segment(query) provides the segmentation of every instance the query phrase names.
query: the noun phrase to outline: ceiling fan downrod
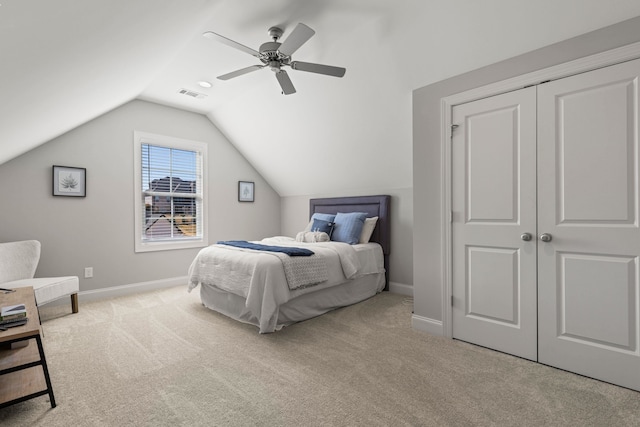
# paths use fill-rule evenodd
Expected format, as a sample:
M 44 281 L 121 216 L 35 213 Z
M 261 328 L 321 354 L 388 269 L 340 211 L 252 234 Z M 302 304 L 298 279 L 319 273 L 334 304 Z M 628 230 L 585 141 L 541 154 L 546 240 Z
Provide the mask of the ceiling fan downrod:
M 278 38 L 279 40 L 283 34 L 283 30 L 280 28 L 275 26 L 268 29 L 268 35 L 272 38 L 274 42 L 277 42 Z

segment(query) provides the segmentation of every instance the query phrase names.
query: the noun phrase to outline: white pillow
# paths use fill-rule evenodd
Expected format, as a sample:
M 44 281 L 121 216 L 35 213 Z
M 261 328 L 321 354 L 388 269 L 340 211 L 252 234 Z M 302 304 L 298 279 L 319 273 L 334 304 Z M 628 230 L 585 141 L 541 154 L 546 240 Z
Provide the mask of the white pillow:
M 326 242 L 330 241 L 329 235 L 324 232 L 320 232 L 302 231 L 296 234 L 296 241 L 299 242 L 313 243 L 320 242 Z
M 375 228 L 378 218 L 377 216 L 370 218 L 366 218 L 362 229 L 358 243 L 368 243 Z

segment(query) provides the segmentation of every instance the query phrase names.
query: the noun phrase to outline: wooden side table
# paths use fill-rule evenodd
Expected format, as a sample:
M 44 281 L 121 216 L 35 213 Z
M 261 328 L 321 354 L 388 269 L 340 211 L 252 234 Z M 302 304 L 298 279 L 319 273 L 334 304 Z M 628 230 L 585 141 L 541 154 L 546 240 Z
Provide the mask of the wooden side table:
M 48 393 L 52 409 L 56 406 L 41 338 L 41 328 L 39 316 L 35 301 L 34 291 L 32 287 L 17 288 L 15 292 L 9 293 L 0 293 L 0 307 L 17 304 L 24 304 L 26 308 L 28 321 L 25 325 L 8 329 L 0 332 L 0 345 L 4 344 L 9 346 L 13 343 L 27 341 L 27 346 L 11 349 L 0 349 L 0 403 L 0 408 L 28 400 Z

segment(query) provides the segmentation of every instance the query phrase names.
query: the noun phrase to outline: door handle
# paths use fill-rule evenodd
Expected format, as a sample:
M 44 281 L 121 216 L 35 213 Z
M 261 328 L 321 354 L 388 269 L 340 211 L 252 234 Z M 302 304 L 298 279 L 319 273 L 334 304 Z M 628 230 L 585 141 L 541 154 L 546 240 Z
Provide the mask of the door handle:
M 541 241 L 546 242 L 550 242 L 552 239 L 552 235 L 547 233 L 544 233 L 539 236 L 539 237 Z
M 532 238 L 532 234 L 530 233 L 524 233 L 520 236 L 523 241 L 530 241 Z

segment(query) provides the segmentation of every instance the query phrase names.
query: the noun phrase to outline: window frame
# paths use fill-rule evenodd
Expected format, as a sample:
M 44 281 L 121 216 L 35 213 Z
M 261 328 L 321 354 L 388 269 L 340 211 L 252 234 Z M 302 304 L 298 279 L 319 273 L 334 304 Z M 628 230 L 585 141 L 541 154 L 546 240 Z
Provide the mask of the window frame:
M 208 246 L 208 208 L 207 185 L 207 171 L 208 167 L 207 152 L 208 145 L 202 142 L 138 131 L 134 131 L 134 216 L 134 239 L 135 253 L 178 249 L 199 248 Z M 201 189 L 199 193 L 201 201 L 201 215 L 195 217 L 200 220 L 199 227 L 202 231 L 201 236 L 192 238 L 166 239 L 155 241 L 150 241 L 143 239 L 143 220 L 145 213 L 145 191 L 142 187 L 142 144 L 147 144 L 160 147 L 197 152 L 201 163 L 200 167 L 202 176 Z

